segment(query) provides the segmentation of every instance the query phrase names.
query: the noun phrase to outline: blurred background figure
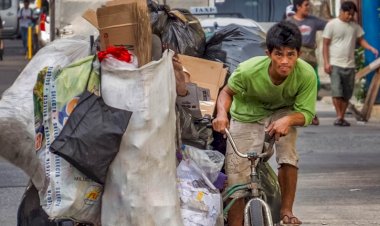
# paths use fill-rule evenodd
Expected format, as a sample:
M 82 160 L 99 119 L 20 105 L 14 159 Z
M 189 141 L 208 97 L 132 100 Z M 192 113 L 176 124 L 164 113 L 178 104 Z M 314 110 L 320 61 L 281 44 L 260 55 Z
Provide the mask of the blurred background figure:
M 3 59 L 4 50 L 4 46 L 2 38 L 3 22 L 1 18 L 1 15 L 0 17 L 0 61 L 4 60 Z
M 364 38 L 364 31 L 361 26 L 354 21 L 355 15 L 358 11 L 356 4 L 350 1 L 344 1 L 341 5 L 339 17 L 329 21 L 323 33 L 323 47 L 324 69 L 326 73 L 330 74 L 331 82 L 331 87 L 333 103 L 336 111 L 337 118 L 334 123 L 335 126 L 350 126 L 350 124 L 345 118 L 345 114 L 348 107 L 350 98 L 352 97 L 355 83 L 355 69 L 356 65 L 355 60 L 355 49 L 357 44 L 373 53 L 376 59 L 379 53 L 377 49 L 370 45 Z
M 295 13 L 291 16 L 289 16 L 286 19 L 298 26 L 301 32 L 302 36 L 302 43 L 301 54 L 300 58 L 304 60 L 311 65 L 314 69 L 317 77 L 318 85 L 318 92 L 320 87 L 320 80 L 318 74 L 318 64 L 316 55 L 315 51 L 317 47 L 316 40 L 316 35 L 317 31 L 321 31 L 325 28 L 327 21 L 321 19 L 317 17 L 310 15 L 311 4 L 309 0 L 293 0 L 292 10 Z M 315 116 L 312 122 L 313 125 L 319 125 L 319 120 L 317 116 Z M 291 6 L 288 6 L 286 10 L 288 16 L 288 9 Z
M 24 50 L 25 54 L 27 51 L 27 42 L 28 28 L 31 24 L 32 26 L 32 11 L 29 7 L 29 0 L 24 0 L 24 7 L 20 9 L 18 15 L 20 30 L 21 37 L 22 39 Z

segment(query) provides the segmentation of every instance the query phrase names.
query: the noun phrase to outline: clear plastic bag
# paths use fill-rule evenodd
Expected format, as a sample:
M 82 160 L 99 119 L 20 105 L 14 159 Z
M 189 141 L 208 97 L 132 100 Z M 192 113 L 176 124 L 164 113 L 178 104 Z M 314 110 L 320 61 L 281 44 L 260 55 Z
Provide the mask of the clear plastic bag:
M 222 210 L 221 205 L 221 196 L 219 190 L 215 188 L 204 172 L 202 170 L 194 161 L 190 159 L 182 160 L 177 168 L 178 185 L 178 189 L 181 201 L 181 213 L 184 225 L 187 226 L 215 226 Z
M 189 158 L 193 160 L 203 171 L 211 182 L 215 182 L 224 163 L 224 159 L 225 159 L 224 155 L 217 151 L 211 150 L 204 150 L 196 148 L 191 146 L 185 145 L 183 145 L 183 151 L 185 155 L 186 158 Z

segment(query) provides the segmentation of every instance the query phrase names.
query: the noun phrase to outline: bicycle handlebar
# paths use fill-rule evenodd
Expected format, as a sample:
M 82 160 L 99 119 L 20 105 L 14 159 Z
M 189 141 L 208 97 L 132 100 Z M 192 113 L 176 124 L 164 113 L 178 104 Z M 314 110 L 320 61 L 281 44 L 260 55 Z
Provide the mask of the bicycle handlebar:
M 274 136 L 270 137 L 269 141 L 269 145 L 267 151 L 257 155 L 254 152 L 254 155 L 244 154 L 238 151 L 238 149 L 228 129 L 226 128 L 225 127 L 225 132 L 229 141 L 230 141 L 232 147 L 234 151 L 239 157 L 244 158 L 256 158 L 254 159 L 260 158 L 264 158 L 272 156 L 273 152 L 273 148 L 275 141 L 275 140 Z

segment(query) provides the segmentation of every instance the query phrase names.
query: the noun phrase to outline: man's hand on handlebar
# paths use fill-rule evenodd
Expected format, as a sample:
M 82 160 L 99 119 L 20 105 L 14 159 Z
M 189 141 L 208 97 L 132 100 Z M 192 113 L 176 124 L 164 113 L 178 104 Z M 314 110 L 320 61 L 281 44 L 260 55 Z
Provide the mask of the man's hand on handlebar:
M 284 117 L 272 122 L 266 129 L 266 132 L 271 136 L 275 136 L 275 140 L 277 141 L 281 138 L 279 137 L 285 136 L 288 134 L 289 130 L 289 121 Z
M 218 116 L 212 121 L 213 129 L 218 132 L 224 134 L 225 134 L 225 128 L 229 128 L 229 121 L 227 115 L 222 115 L 218 114 Z

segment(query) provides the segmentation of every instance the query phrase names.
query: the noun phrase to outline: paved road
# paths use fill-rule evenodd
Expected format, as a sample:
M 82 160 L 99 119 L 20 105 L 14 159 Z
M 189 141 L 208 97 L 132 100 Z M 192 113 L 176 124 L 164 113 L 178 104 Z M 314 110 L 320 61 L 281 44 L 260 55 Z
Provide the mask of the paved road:
M 334 118 L 334 110 L 330 103 L 318 102 L 317 108 L 321 122 L 321 126 L 313 126 L 299 129 L 299 139 L 297 145 L 300 156 L 299 184 L 295 208 L 295 212 L 303 221 L 305 225 L 327 225 L 340 226 L 361 225 L 365 226 L 372 225 L 380 225 L 380 177 L 380 123 L 357 124 L 352 117 L 348 118 L 353 125 L 348 128 L 335 127 L 332 125 Z M 16 218 L 17 208 L 25 186 L 27 182 L 27 178 L 24 173 L 0 158 L 0 226 L 16 226 Z M 7 86 L 8 88 L 27 62 L 22 55 L 19 40 L 7 40 L 5 61 L 0 62 L 0 90 L 2 93 Z
M 351 128 L 333 127 L 334 114 L 331 106 L 319 102 L 318 107 L 321 119 L 321 125 L 317 127 L 311 126 L 300 130 L 300 138 L 297 145 L 301 160 L 300 165 L 299 187 L 295 210 L 296 214 L 303 219 L 305 225 L 335 225 L 339 226 L 356 225 L 380 225 L 380 176 L 380 135 L 379 131 L 380 127 L 379 123 L 357 124 L 353 118 L 349 118 L 352 123 Z

